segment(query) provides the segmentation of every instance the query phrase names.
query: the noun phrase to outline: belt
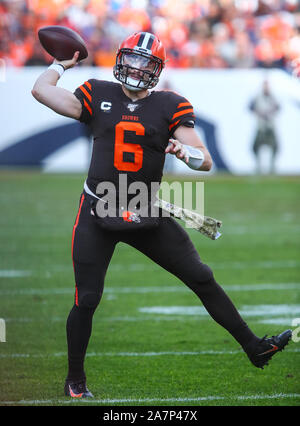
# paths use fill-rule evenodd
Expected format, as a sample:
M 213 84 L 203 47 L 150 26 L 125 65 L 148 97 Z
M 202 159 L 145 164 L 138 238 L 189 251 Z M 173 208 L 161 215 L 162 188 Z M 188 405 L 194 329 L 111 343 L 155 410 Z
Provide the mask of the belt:
M 84 191 L 88 194 L 98 199 L 99 200 L 100 198 L 92 192 L 88 186 L 86 180 L 84 183 Z

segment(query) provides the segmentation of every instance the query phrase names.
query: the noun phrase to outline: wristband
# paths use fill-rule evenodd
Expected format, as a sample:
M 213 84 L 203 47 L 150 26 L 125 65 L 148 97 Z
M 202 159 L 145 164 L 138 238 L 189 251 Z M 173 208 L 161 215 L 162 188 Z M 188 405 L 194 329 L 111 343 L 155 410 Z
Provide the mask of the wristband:
M 204 161 L 204 156 L 203 152 L 199 149 L 188 145 L 183 145 L 184 148 L 186 152 L 188 158 L 188 162 L 185 157 L 181 159 L 182 161 L 186 163 L 188 167 L 194 170 L 199 170 L 202 165 Z
M 62 76 L 65 70 L 64 66 L 61 64 L 56 64 L 55 63 L 51 64 L 48 68 L 48 70 L 51 70 L 52 69 L 59 73 L 59 79 Z

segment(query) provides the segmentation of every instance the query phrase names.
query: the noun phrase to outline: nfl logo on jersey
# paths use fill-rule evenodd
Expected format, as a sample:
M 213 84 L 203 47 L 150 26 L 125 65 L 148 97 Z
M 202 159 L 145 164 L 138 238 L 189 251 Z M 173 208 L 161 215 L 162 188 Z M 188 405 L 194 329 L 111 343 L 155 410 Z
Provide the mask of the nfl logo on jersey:
M 135 110 L 138 106 L 138 104 L 130 103 L 127 105 L 127 108 L 131 111 L 129 112 L 134 112 Z

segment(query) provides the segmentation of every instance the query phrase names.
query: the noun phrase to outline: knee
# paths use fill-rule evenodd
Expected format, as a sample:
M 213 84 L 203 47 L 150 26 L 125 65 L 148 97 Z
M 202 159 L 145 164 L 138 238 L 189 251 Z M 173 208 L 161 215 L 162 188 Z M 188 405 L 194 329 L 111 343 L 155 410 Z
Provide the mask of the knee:
M 201 263 L 203 262 L 197 262 L 199 263 L 193 265 L 193 266 L 194 267 L 189 269 L 188 273 L 185 273 L 183 277 L 182 276 L 182 281 L 186 284 L 193 290 L 198 289 L 199 287 L 203 288 L 210 284 L 214 282 L 214 278 L 213 273 L 211 269 L 208 265 Z
M 192 280 L 188 283 L 187 284 L 198 296 L 210 293 L 215 286 L 216 284 L 213 273 L 210 267 L 204 264 L 201 264 L 197 270 L 197 271 Z
M 204 264 L 201 264 L 199 268 L 198 277 L 198 281 L 202 283 L 212 281 L 214 278 L 213 273 L 211 269 L 208 265 Z
M 100 302 L 102 294 L 100 294 L 93 292 L 86 292 L 88 293 L 81 294 L 79 295 L 78 300 L 78 306 L 82 308 L 91 309 L 96 309 L 98 305 Z

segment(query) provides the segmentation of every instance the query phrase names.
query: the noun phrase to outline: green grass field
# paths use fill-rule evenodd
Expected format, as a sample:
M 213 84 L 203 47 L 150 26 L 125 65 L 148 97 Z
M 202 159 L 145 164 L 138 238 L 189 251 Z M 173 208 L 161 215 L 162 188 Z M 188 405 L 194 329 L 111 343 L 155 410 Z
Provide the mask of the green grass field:
M 71 401 L 62 394 L 67 365 L 66 354 L 65 321 L 73 302 L 74 290 L 73 272 L 70 249 L 72 229 L 78 206 L 78 200 L 85 177 L 81 175 L 47 175 L 36 172 L 0 171 L 0 250 L 0 317 L 6 322 L 6 342 L 0 343 L 0 405 L 140 405 L 144 406 L 223 405 L 284 405 L 295 406 L 300 404 L 300 342 L 291 341 L 286 350 L 274 357 L 269 366 L 262 370 L 252 366 L 233 338 L 205 314 L 196 296 L 179 281 L 131 247 L 121 244 L 117 246 L 107 276 L 103 299 L 94 316 L 93 330 L 86 359 L 87 382 L 96 399 L 87 401 Z M 299 220 L 300 202 L 300 179 L 293 177 L 255 177 L 205 176 L 205 214 L 223 220 L 222 237 L 216 241 L 211 241 L 195 231 L 188 231 L 202 258 L 214 271 L 216 279 L 228 293 L 254 332 L 260 336 L 277 334 L 287 328 L 296 329 L 292 324 L 293 319 L 300 318 L 300 228 Z

